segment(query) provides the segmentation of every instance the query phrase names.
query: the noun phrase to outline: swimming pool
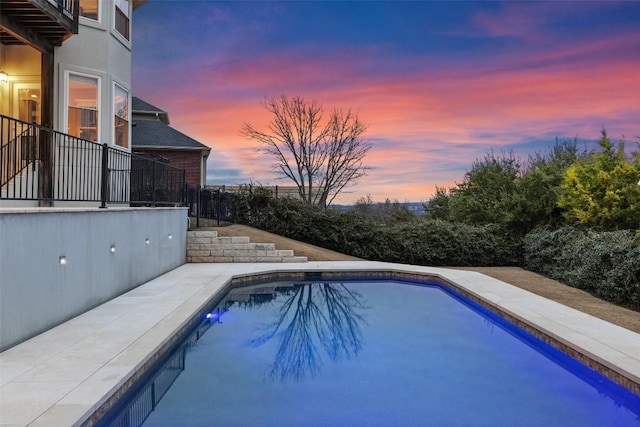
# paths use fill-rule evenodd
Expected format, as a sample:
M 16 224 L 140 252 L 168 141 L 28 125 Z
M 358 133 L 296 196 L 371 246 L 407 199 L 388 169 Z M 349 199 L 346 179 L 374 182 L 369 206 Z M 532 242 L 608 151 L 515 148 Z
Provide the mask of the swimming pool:
M 639 425 L 640 398 L 450 289 L 435 285 L 381 281 L 263 284 L 234 290 L 215 308 L 176 355 L 184 355 L 167 372 L 180 372 L 183 362 L 186 366 L 144 425 L 301 425 Z

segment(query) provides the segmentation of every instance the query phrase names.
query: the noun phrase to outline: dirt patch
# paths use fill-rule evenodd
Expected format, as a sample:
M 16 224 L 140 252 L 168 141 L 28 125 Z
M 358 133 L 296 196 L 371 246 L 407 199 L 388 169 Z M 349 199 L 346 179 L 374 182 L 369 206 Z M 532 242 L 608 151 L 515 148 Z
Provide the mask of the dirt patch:
M 640 313 L 629 309 L 624 308 L 600 299 L 582 290 L 565 285 L 560 282 L 526 270 L 521 268 L 513 267 L 457 267 L 457 269 L 475 271 L 508 283 L 544 297 L 589 314 L 638 333 L 640 333 Z
M 567 286 L 559 282 L 517 267 L 451 267 L 451 268 L 478 272 L 505 282 L 589 314 L 638 333 L 640 333 L 640 312 L 623 308 L 599 299 L 584 291 Z M 293 240 L 274 234 L 243 225 L 230 225 L 232 226 L 206 228 L 218 231 L 218 236 L 249 236 L 252 242 L 263 243 L 275 243 L 277 249 L 293 249 L 296 256 L 306 256 L 309 261 L 347 261 L 360 260 L 358 258 Z

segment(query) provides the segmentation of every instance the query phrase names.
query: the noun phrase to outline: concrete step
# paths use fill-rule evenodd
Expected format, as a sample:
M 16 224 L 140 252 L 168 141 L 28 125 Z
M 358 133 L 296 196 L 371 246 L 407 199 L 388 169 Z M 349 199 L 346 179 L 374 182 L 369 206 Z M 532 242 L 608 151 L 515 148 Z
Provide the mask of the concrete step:
M 307 257 L 295 256 L 293 250 L 276 250 L 274 243 L 258 243 L 250 242 L 250 238 L 241 236 L 235 237 L 218 237 L 217 231 L 206 230 L 208 231 L 188 231 L 187 236 L 187 262 L 194 263 L 213 263 L 218 262 L 222 263 L 263 262 L 287 263 L 296 262 L 307 262 Z

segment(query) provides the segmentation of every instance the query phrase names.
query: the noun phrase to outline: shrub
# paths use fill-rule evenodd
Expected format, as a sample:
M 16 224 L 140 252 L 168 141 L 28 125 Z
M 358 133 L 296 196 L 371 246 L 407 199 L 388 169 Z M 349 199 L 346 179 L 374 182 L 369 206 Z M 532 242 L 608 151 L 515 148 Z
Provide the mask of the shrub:
M 550 231 L 544 230 L 534 230 L 526 235 L 523 242 L 524 259 L 526 266 L 530 269 L 546 276 L 555 278 L 558 280 L 564 280 L 565 268 L 572 260 L 564 258 L 570 257 L 572 252 L 565 249 L 575 242 L 583 234 L 574 227 L 564 227 L 557 230 Z
M 640 177 L 640 153 L 635 153 L 630 157 L 625 154 L 623 141 L 616 145 L 611 142 L 603 129 L 601 138 L 598 143 L 601 149 L 599 153 L 594 153 L 573 163 L 565 172 L 558 201 L 558 206 L 563 209 L 565 218 L 574 223 L 605 231 L 637 228 L 640 224 L 640 189 L 637 184 Z
M 568 285 L 583 289 L 609 301 L 635 309 L 640 309 L 640 247 L 637 236 L 630 230 L 607 232 L 584 231 L 571 227 L 565 227 L 555 231 L 537 230 L 528 234 L 523 243 L 525 264 L 527 268 L 558 280 Z
M 538 229 L 528 233 L 522 241 L 516 233 L 509 233 L 497 225 L 479 226 L 433 219 L 400 221 L 394 222 L 352 211 L 343 212 L 310 206 L 288 198 L 275 199 L 267 190 L 257 189 L 252 192 L 238 195 L 238 222 L 298 240 L 365 259 L 419 265 L 442 266 L 495 266 L 518 265 L 591 293 L 606 300 L 638 310 L 640 306 L 640 236 L 628 230 L 605 232 L 586 231 L 573 227 L 565 227 L 555 230 Z
M 239 197 L 238 208 L 238 222 L 253 226 L 291 238 L 365 259 L 433 266 L 454 265 L 464 266 L 515 265 L 519 263 L 520 244 L 519 240 L 504 233 L 495 225 L 478 226 L 434 220 L 411 220 L 393 222 L 377 216 L 363 215 L 353 211 L 342 212 L 330 209 L 326 210 L 301 203 L 293 199 L 276 199 L 260 190 L 254 194 L 246 193 Z

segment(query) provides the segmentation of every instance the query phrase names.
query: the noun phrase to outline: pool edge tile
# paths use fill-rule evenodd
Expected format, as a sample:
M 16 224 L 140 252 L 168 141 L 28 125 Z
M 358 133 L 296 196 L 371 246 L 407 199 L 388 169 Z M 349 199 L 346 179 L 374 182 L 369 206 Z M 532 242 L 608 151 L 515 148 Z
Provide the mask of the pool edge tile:
M 272 276 L 280 274 L 301 277 L 307 272 L 324 276 L 357 275 L 380 277 L 418 278 L 426 276 L 436 278 L 470 294 L 484 305 L 506 314 L 529 328 L 537 329 L 569 348 L 569 353 L 582 351 L 599 364 L 624 372 L 640 391 L 640 358 L 619 349 L 629 338 L 640 340 L 640 335 L 600 319 L 588 320 L 598 325 L 598 336 L 590 336 L 578 327 L 570 325 L 590 316 L 574 309 L 564 310 L 559 314 L 550 313 L 549 307 L 554 307 L 547 299 L 476 272 L 459 270 L 367 261 L 327 261 L 302 264 L 186 264 L 135 289 L 129 298 L 157 298 L 160 290 L 181 293 L 180 287 L 184 288 L 184 299 L 179 305 L 164 307 L 168 312 L 159 315 L 157 321 L 122 350 L 114 354 L 99 369 L 79 383 L 70 391 L 63 393 L 47 408 L 31 419 L 46 421 L 47 417 L 64 416 L 81 411 L 75 403 L 81 399 L 83 387 L 92 388 L 92 381 L 98 381 L 106 392 L 86 409 L 75 424 L 91 425 L 95 413 L 125 384 L 164 346 L 172 339 L 171 334 L 184 326 L 195 313 L 221 294 L 232 280 L 242 283 L 256 276 Z M 110 379 L 110 383 L 102 383 L 99 376 L 107 374 L 110 370 L 121 373 Z M 586 338 L 578 340 L 587 342 L 585 349 L 570 340 L 575 333 Z M 80 321 L 74 320 L 79 328 L 92 318 L 90 313 Z M 3 386 L 18 382 L 22 373 L 7 380 Z M 607 338 L 607 331 L 615 331 L 616 338 Z M 537 302 L 538 309 L 524 302 Z M 73 326 L 74 319 L 64 324 Z M 553 326 L 548 331 L 544 324 Z M 5 422 L 0 414 L 0 424 Z M 1 362 L 4 353 L 0 353 Z M 29 369 L 35 368 L 41 361 Z

